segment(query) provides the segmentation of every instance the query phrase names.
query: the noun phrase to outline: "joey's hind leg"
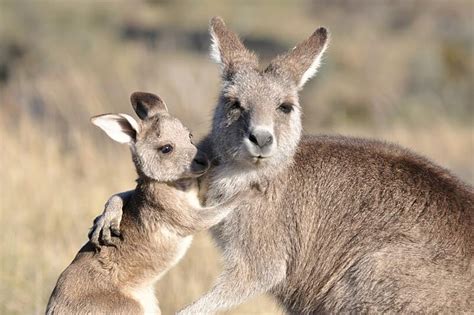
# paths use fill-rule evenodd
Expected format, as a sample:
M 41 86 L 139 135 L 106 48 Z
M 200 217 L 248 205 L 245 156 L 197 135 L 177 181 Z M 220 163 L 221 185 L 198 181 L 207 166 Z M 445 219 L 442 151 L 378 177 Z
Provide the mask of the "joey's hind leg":
M 283 262 L 279 263 L 272 261 L 265 265 L 251 266 L 245 262 L 241 261 L 236 261 L 226 266 L 219 278 L 217 282 L 210 291 L 193 303 L 178 313 L 179 315 L 210 314 L 226 310 L 238 305 L 255 296 L 267 292 L 285 278 L 286 267 Z
M 102 244 L 107 245 L 113 245 L 112 236 L 120 236 L 120 224 L 122 217 L 123 209 L 122 211 L 123 206 L 129 199 L 135 190 L 132 190 L 116 194 L 109 198 L 104 207 L 104 210 L 102 214 L 95 218 L 93 225 L 88 235 L 90 240 L 96 247 L 100 247 Z
M 138 314 L 149 314 L 146 311 L 138 301 L 120 292 L 109 292 L 106 294 L 101 294 L 91 297 L 87 298 L 80 304 L 85 306 L 84 309 L 79 311 L 79 314 L 83 314 L 87 313 L 92 314 L 115 314 L 119 315 Z M 154 310 L 153 315 L 160 315 L 160 311 L 158 307 Z

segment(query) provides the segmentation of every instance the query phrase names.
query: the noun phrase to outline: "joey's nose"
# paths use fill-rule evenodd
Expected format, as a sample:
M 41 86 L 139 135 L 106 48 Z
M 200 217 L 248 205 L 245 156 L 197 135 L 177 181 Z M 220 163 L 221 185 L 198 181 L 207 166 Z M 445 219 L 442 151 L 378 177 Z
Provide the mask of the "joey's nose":
M 209 168 L 209 161 L 207 157 L 204 153 L 198 153 L 194 158 L 192 163 L 192 167 L 191 168 L 193 173 L 198 173 L 196 174 L 203 173 Z
M 257 131 L 251 132 L 248 137 L 251 142 L 260 148 L 264 148 L 271 145 L 273 142 L 273 136 L 269 131 L 263 130 L 259 130 Z

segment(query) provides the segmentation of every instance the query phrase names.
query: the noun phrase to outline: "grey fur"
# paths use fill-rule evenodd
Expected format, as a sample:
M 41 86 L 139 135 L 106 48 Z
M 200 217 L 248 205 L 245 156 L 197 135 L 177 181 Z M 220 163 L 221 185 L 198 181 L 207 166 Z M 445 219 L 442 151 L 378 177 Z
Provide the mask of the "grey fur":
M 223 86 L 214 116 L 212 133 L 201 144 L 215 164 L 205 179 L 208 183 L 207 204 L 216 204 L 239 191 L 255 189 L 261 193 L 251 200 L 245 201 L 210 231 L 223 251 L 225 266 L 213 289 L 179 314 L 203 314 L 228 309 L 260 293 L 270 292 L 289 313 L 299 314 L 353 312 L 467 312 L 473 310 L 473 212 L 474 202 L 473 189 L 440 167 L 399 147 L 380 142 L 341 137 L 304 137 L 300 142 L 301 114 L 297 92 L 305 82 L 306 70 L 319 60 L 327 45 L 327 31 L 322 27 L 288 54 L 278 57 L 262 72 L 253 63 L 229 74 L 223 63 Z M 260 160 L 245 143 L 254 128 L 269 128 L 276 139 L 272 154 Z M 235 45 L 226 47 L 224 37 L 235 38 L 218 17 L 211 21 L 211 34 L 218 35 L 219 51 L 224 54 L 230 49 L 235 55 Z M 293 110 L 289 114 L 280 113 L 279 104 L 293 104 Z M 242 109 L 235 115 L 232 105 L 237 99 Z
M 246 50 L 219 17 L 211 20 L 212 55 L 221 65 L 223 84 L 213 121 L 212 131 L 199 145 L 215 162 L 201 182 L 202 192 L 208 206 L 221 203 L 237 192 L 254 190 L 257 195 L 245 200 L 211 231 L 224 256 L 224 270 L 211 290 L 179 314 L 207 314 L 229 309 L 260 293 L 271 293 L 290 314 L 379 312 L 468 313 L 473 311 L 474 280 L 474 190 L 447 171 L 428 160 L 398 146 L 377 141 L 338 136 L 301 136 L 301 112 L 297 93 L 309 77 L 313 75 L 327 44 L 328 34 L 322 27 L 286 55 L 278 57 L 263 71 L 258 69 L 254 55 Z M 254 129 L 263 129 L 271 132 L 275 140 L 271 150 L 263 156 L 249 143 L 248 138 Z M 284 104 L 293 108 L 288 113 L 280 107 Z

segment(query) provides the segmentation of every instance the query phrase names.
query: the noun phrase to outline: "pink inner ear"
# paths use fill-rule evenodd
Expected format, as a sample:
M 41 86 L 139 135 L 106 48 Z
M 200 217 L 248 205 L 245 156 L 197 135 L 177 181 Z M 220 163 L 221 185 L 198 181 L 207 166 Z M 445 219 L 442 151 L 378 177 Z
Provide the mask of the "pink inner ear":
M 125 114 L 106 114 L 91 118 L 91 122 L 102 130 L 112 139 L 120 143 L 127 143 L 129 144 L 135 140 L 137 132 L 133 125 L 138 126 L 137 122 L 130 116 Z
M 140 127 L 138 123 L 134 118 L 129 115 L 120 113 L 118 115 L 126 119 L 130 125 L 134 130 L 137 133 L 141 132 L 140 131 Z

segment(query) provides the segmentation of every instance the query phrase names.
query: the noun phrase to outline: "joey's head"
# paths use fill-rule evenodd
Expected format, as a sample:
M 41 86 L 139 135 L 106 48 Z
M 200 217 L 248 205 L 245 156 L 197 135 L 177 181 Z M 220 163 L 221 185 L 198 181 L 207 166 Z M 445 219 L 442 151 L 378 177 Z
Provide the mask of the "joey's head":
M 219 101 L 214 114 L 211 138 L 214 150 L 221 162 L 229 164 L 241 164 L 248 168 L 267 171 L 279 169 L 291 161 L 300 138 L 302 129 L 301 112 L 298 95 L 303 86 L 317 71 L 323 54 L 328 44 L 328 31 L 324 28 L 319 28 L 308 38 L 286 54 L 276 58 L 263 70 L 259 69 L 257 58 L 255 54 L 246 49 L 235 33 L 229 30 L 221 18 L 213 18 L 210 23 L 211 43 L 211 56 L 220 66 L 223 85 L 219 96 Z
M 205 173 L 210 165 L 204 153 L 199 152 L 192 142 L 192 136 L 188 129 L 177 119 L 169 115 L 166 105 L 161 98 L 151 93 L 136 92 L 131 95 L 131 103 L 139 119 L 138 121 L 126 114 L 105 114 L 92 117 L 91 122 L 100 128 L 111 138 L 120 143 L 125 143 L 129 145 L 132 153 L 132 157 L 140 177 L 162 182 L 171 182 L 183 179 L 197 177 Z

